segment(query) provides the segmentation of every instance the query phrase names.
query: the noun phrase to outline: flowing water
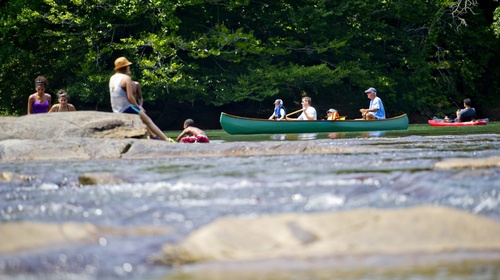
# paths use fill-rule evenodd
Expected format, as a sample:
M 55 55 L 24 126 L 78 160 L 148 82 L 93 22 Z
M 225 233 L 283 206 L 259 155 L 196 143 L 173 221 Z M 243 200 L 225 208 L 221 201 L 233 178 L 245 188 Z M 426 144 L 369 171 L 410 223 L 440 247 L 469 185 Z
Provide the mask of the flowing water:
M 167 227 L 172 230 L 165 234 L 155 235 L 130 234 L 99 238 L 98 242 L 12 255 L 0 255 L 0 278 L 5 279 L 157 279 L 169 279 L 172 269 L 165 266 L 151 264 L 147 258 L 159 251 L 162 244 L 179 241 L 192 231 L 218 218 L 230 215 L 242 216 L 292 212 L 301 213 L 332 211 L 344 211 L 363 207 L 380 208 L 403 208 L 419 205 L 439 205 L 452 207 L 500 221 L 500 168 L 440 171 L 433 169 L 434 163 L 449 158 L 477 158 L 500 156 L 500 133 L 464 135 L 388 135 L 382 134 L 278 135 L 247 137 L 252 141 L 322 141 L 341 147 L 378 147 L 378 153 L 348 154 L 308 154 L 273 156 L 185 158 L 22 163 L 0 163 L 0 171 L 27 176 L 30 180 L 0 184 L 0 224 L 15 221 L 31 221 L 55 223 L 82 222 L 113 228 Z M 402 274 L 361 276 L 357 278 L 336 276 L 336 279 L 499 279 L 500 269 L 493 265 L 475 267 L 462 276 L 447 270 L 439 270 L 437 275 L 410 271 Z M 77 177 L 87 172 L 110 172 L 128 183 L 80 187 Z M 211 137 L 214 149 L 228 141 L 242 141 L 236 137 Z M 278 279 L 332 279 L 304 275 Z M 0 242 L 9 242 L 0 236 Z

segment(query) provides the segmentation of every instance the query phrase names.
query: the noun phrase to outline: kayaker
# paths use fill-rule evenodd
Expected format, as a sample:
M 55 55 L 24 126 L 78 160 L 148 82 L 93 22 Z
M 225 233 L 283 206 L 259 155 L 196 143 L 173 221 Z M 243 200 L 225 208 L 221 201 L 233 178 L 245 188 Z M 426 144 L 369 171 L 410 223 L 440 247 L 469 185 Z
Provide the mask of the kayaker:
M 35 80 L 35 88 L 36 92 L 30 95 L 28 99 L 27 114 L 31 114 L 46 113 L 48 112 L 51 106 L 51 95 L 45 92 L 49 85 L 48 80 L 43 76 L 38 76 Z
M 57 92 L 59 104 L 54 104 L 49 111 L 49 113 L 56 112 L 65 112 L 76 111 L 75 106 L 67 102 L 69 97 L 66 91 L 62 89 L 61 89 Z
M 274 103 L 275 107 L 273 111 L 273 113 L 269 118 L 269 120 L 273 120 L 274 119 L 278 121 L 283 120 L 284 120 L 286 115 L 286 111 L 283 105 L 283 101 L 280 99 L 276 99 Z
M 368 88 L 365 92 L 370 100 L 370 104 L 368 109 L 359 109 L 362 114 L 363 119 L 369 120 L 380 119 L 384 119 L 387 117 L 386 116 L 384 108 L 382 101 L 378 96 L 377 98 L 377 90 L 372 87 Z
M 209 139 L 206 135 L 204 131 L 194 126 L 194 121 L 191 119 L 186 119 L 183 126 L 184 129 L 179 135 L 176 139 L 177 142 L 190 143 L 209 143 Z
M 468 98 L 464 98 L 463 103 L 465 108 L 460 110 L 459 108 L 456 112 L 456 117 L 455 122 L 464 122 L 471 121 L 476 118 L 476 113 L 475 109 L 471 107 L 471 100 Z
M 306 96 L 302 98 L 302 102 L 301 103 L 303 107 L 302 106 L 302 111 L 301 115 L 297 118 L 292 118 L 286 117 L 286 120 L 317 120 L 317 113 L 315 108 L 311 106 L 311 98 Z
M 145 111 L 137 102 L 134 96 L 132 81 L 130 77 L 131 72 L 130 69 L 131 62 L 124 57 L 119 57 L 114 61 L 115 69 L 114 67 L 115 73 L 109 80 L 109 85 L 111 104 L 113 112 L 118 113 L 138 114 L 143 122 L 147 127 L 152 132 L 163 140 L 173 142 L 173 140 L 168 137 L 162 132 L 145 112 Z

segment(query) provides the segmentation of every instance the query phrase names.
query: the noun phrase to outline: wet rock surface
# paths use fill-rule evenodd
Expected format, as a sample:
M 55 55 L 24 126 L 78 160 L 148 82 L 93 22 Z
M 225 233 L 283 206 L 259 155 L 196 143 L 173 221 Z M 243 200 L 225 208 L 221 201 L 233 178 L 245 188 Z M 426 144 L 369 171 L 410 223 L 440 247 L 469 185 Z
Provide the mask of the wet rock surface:
M 433 254 L 464 251 L 500 251 L 500 224 L 492 220 L 465 212 L 445 207 L 422 206 L 398 210 L 359 209 L 345 212 L 306 214 L 285 214 L 246 218 L 222 218 L 195 231 L 179 244 L 166 244 L 158 261 L 165 264 L 174 265 L 194 263 L 235 261 L 244 262 L 256 262 L 277 259 L 299 260 L 315 262 L 320 259 L 344 256 Z

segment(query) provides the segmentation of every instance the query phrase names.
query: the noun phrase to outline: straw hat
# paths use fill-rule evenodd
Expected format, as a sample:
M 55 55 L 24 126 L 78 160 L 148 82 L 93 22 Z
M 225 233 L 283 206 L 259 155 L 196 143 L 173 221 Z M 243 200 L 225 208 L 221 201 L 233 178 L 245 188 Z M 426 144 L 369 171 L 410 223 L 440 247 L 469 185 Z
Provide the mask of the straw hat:
M 115 66 L 114 70 L 117 70 L 130 65 L 133 64 L 133 63 L 129 61 L 124 57 L 120 57 L 116 59 L 114 63 Z

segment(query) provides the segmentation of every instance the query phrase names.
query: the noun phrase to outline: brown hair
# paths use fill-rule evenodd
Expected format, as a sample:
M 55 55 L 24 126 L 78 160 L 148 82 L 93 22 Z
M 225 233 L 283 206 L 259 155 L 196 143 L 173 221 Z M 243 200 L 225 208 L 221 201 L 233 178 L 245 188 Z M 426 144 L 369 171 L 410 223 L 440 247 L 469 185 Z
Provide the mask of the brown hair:
M 43 87 L 48 88 L 49 84 L 47 79 L 43 76 L 38 76 L 35 80 L 35 86 L 45 86 Z
M 311 98 L 307 96 L 306 96 L 302 98 L 302 100 L 308 102 L 306 103 L 311 104 Z
M 64 89 L 60 89 L 57 93 L 58 98 L 64 97 L 69 98 L 67 93 Z

